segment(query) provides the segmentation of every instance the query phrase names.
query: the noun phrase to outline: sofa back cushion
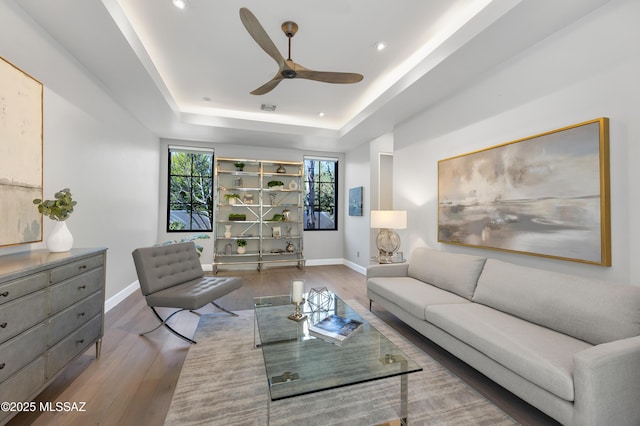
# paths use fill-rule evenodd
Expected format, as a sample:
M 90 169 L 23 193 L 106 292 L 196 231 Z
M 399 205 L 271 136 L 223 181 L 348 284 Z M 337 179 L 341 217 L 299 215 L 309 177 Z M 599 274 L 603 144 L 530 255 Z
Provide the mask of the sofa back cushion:
M 486 259 L 483 257 L 445 252 L 428 248 L 417 248 L 412 253 L 408 269 L 408 276 L 419 280 L 456 294 L 469 300 L 472 298 L 480 274 Z
M 594 345 L 625 338 L 640 335 L 640 287 L 594 280 L 576 276 L 511 264 L 493 259 L 488 259 L 478 282 L 473 301 L 477 302 L 590 343 Z

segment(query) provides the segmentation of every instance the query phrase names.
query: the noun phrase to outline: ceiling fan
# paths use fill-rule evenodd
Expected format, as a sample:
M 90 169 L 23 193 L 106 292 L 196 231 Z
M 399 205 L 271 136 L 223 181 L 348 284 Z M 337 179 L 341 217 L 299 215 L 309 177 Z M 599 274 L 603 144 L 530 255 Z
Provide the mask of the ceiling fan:
M 334 72 L 316 71 L 308 69 L 299 64 L 295 63 L 291 58 L 291 40 L 298 30 L 298 26 L 295 22 L 289 21 L 284 22 L 281 27 L 283 31 L 288 38 L 289 46 L 288 58 L 285 60 L 278 50 L 275 45 L 257 19 L 249 9 L 245 8 L 240 8 L 240 17 L 243 24 L 251 36 L 264 51 L 275 60 L 279 67 L 278 71 L 272 79 L 250 93 L 254 95 L 262 95 L 267 93 L 274 89 L 282 80 L 287 79 L 300 78 L 329 83 L 346 84 L 360 82 L 364 77 L 360 74 L 354 73 Z

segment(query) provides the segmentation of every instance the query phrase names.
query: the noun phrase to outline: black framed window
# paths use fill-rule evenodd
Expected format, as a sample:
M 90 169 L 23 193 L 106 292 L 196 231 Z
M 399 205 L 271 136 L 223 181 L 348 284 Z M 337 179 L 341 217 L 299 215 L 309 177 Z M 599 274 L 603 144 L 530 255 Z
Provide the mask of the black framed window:
M 337 214 L 338 186 L 338 163 L 337 159 L 325 159 L 309 157 L 305 157 L 304 161 L 305 197 L 304 230 L 338 230 Z
M 168 199 L 167 232 L 212 231 L 213 211 L 213 150 L 187 147 L 170 146 L 168 154 Z

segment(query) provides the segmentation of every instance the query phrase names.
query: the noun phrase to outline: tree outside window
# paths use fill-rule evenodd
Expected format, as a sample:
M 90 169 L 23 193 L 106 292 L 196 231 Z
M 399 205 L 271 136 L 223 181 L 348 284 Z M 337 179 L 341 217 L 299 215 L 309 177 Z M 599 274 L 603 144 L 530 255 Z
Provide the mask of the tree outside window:
M 304 230 L 337 230 L 337 180 L 338 162 L 334 159 L 315 159 L 305 158 L 304 162 L 305 176 L 305 197 Z
M 168 201 L 167 232 L 212 231 L 213 205 L 213 150 L 184 147 L 169 147 Z

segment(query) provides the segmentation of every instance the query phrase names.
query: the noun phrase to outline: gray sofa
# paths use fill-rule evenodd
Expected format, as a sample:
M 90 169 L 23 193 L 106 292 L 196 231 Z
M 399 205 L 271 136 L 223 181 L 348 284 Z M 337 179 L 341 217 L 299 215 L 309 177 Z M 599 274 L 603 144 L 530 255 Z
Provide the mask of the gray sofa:
M 640 287 L 592 280 L 570 275 L 520 266 L 484 257 L 450 253 L 426 248 L 414 250 L 409 263 L 369 266 L 367 270 L 367 292 L 370 300 L 382 306 L 420 333 L 502 386 L 563 424 L 580 426 L 625 425 L 640 425 Z

